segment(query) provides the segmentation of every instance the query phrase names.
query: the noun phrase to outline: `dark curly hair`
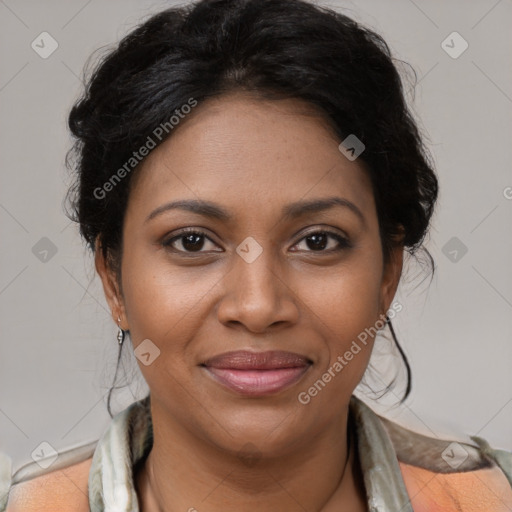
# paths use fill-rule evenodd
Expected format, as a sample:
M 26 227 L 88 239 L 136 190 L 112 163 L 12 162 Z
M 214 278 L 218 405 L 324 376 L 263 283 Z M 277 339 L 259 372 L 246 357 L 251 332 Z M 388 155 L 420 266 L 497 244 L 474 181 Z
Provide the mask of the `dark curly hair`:
M 107 261 L 118 271 L 122 244 L 122 227 L 130 188 L 137 166 L 105 194 L 97 193 L 133 155 L 133 151 L 144 145 L 156 127 L 168 122 L 171 115 L 193 98 L 198 102 L 236 90 L 246 90 L 267 99 L 298 98 L 318 107 L 341 140 L 354 133 L 366 146 L 359 158 L 367 167 L 372 182 L 385 261 L 398 238 L 411 255 L 422 246 L 438 194 L 438 183 L 430 156 L 406 103 L 401 79 L 388 46 L 382 37 L 343 14 L 300 0 L 202 0 L 186 6 L 167 9 L 149 18 L 125 37 L 98 62 L 87 83 L 85 91 L 69 113 L 69 127 L 76 140 L 67 157 L 67 165 L 76 170 L 76 179 L 68 194 L 72 204 L 72 219 L 79 223 L 81 235 L 93 251 L 97 240 Z M 407 388 L 402 401 L 408 396 L 411 386 L 410 368 L 389 320 L 390 330 L 407 368 Z M 426 250 L 433 271 L 433 260 Z

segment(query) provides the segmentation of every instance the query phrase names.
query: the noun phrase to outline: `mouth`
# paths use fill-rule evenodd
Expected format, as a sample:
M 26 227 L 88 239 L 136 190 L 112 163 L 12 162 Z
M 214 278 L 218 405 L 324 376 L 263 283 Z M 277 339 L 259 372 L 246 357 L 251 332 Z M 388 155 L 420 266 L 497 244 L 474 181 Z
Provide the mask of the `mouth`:
M 296 353 L 280 351 L 257 352 L 245 351 L 237 351 L 221 354 L 209 359 L 201 365 L 218 383 L 241 395 L 254 396 L 263 396 L 276 393 L 298 382 L 312 365 L 312 361 L 306 357 Z

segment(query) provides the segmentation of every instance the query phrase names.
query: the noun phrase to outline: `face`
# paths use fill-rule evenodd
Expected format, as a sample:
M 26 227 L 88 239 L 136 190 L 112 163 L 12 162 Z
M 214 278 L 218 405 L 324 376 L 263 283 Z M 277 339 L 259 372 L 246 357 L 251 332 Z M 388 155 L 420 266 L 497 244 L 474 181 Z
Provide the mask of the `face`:
M 389 308 L 397 286 L 402 264 L 402 249 L 398 247 L 384 266 L 377 214 L 370 180 L 360 160 L 350 161 L 338 150 L 338 141 L 323 117 L 298 100 L 265 101 L 241 93 L 212 99 L 197 106 L 168 139 L 148 155 L 132 184 L 123 230 L 123 246 L 120 284 L 97 251 L 96 262 L 115 321 L 119 315 L 122 328 L 130 330 L 133 347 L 146 354 L 138 363 L 151 392 L 154 424 L 172 425 L 227 450 L 237 450 L 250 441 L 262 452 L 280 454 L 341 421 L 352 393 L 367 367 L 373 343 L 373 333 L 361 342 L 363 331 L 376 325 Z

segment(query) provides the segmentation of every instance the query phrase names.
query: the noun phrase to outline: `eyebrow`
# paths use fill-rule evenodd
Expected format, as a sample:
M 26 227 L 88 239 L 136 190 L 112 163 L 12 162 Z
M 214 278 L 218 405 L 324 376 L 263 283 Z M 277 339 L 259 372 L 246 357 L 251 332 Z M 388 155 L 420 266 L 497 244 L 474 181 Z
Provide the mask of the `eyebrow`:
M 337 206 L 347 208 L 359 217 L 363 224 L 365 224 L 365 217 L 359 208 L 353 203 L 345 198 L 337 197 L 326 198 L 294 202 L 284 206 L 281 212 L 283 219 L 295 219 L 309 213 L 315 213 L 322 212 Z M 211 218 L 226 222 L 232 220 L 233 216 L 226 210 L 220 206 L 212 202 L 204 200 L 194 200 L 190 199 L 173 201 L 162 205 L 151 212 L 144 222 L 148 222 L 154 218 L 168 211 L 176 209 L 180 209 Z

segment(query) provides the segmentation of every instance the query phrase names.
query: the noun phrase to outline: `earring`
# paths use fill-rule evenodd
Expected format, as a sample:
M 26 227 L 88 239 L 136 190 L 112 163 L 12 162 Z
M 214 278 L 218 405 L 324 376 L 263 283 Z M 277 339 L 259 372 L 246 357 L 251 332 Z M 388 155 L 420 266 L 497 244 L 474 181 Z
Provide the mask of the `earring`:
M 123 343 L 125 338 L 125 332 L 120 326 L 120 319 L 118 316 L 118 326 L 119 328 L 117 336 L 117 340 L 119 345 L 122 346 Z

